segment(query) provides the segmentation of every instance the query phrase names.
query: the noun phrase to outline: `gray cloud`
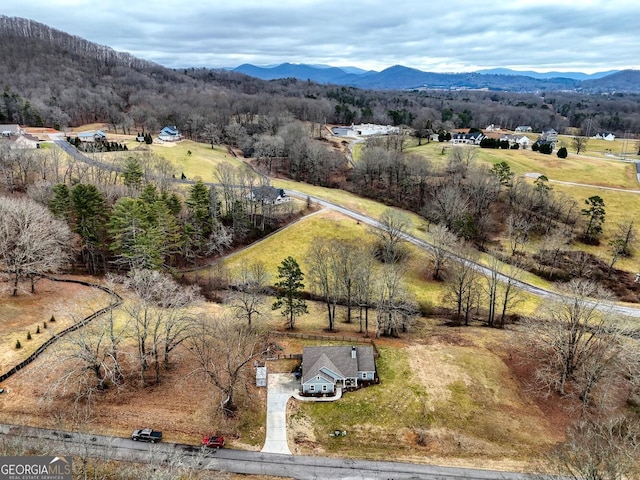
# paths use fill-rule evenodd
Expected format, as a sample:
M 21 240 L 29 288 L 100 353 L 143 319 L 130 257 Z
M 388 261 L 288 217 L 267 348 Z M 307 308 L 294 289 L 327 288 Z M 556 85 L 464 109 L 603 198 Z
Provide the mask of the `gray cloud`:
M 624 0 L 537 0 L 519 0 L 484 2 L 453 0 L 433 6 L 419 0 L 396 1 L 356 0 L 341 2 L 322 2 L 318 0 L 240 0 L 194 0 L 185 3 L 163 0 L 152 2 L 113 0 L 99 3 L 88 0 L 3 0 L 0 14 L 29 18 L 74 35 L 171 67 L 233 67 L 245 62 L 262 65 L 286 62 L 351 66 L 379 70 L 398 64 L 427 71 L 468 71 L 502 66 L 518 69 L 595 72 L 612 69 L 640 68 L 640 36 L 634 23 L 640 15 L 640 5 Z

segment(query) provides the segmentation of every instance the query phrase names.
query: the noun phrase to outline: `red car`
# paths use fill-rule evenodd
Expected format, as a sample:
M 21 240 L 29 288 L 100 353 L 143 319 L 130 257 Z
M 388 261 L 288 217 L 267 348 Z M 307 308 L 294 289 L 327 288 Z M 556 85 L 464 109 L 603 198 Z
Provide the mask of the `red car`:
M 218 449 L 223 447 L 225 443 L 223 436 L 212 435 L 211 436 L 207 436 L 203 437 L 202 441 L 202 445 L 205 447 L 210 448 L 214 448 Z

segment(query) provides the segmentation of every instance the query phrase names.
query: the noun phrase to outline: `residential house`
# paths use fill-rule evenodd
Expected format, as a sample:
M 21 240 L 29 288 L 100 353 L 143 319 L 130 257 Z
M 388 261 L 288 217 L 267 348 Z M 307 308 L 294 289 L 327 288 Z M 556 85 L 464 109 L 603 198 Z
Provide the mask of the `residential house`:
M 181 140 L 182 136 L 175 126 L 171 127 L 166 125 L 160 132 L 158 139 L 162 141 L 172 142 Z
M 318 394 L 335 394 L 337 388 L 358 388 L 375 382 L 377 378 L 373 346 L 337 346 L 303 347 L 301 390 L 303 394 L 313 395 Z
M 508 141 L 511 148 L 514 144 L 518 144 L 520 149 L 525 149 L 529 148 L 532 142 L 527 136 L 523 135 L 510 134 L 506 134 L 499 139 L 502 141 Z
M 349 126 L 335 126 L 331 128 L 332 133 L 337 136 L 356 137 L 362 136 L 385 135 L 396 134 L 400 133 L 400 128 L 395 126 L 372 124 L 363 124 L 355 125 L 353 124 Z
M 0 124 L 0 132 L 1 136 L 6 137 L 25 134 L 25 130 L 20 127 L 19 125 L 15 124 Z
M 40 142 L 38 138 L 34 136 L 27 134 L 22 135 L 17 135 L 11 136 L 4 138 L 0 144 L 7 144 L 10 149 L 33 149 L 40 148 Z
M 331 128 L 332 134 L 336 136 L 356 136 L 356 133 L 352 126 L 335 126 Z
M 553 128 L 545 130 L 541 133 L 540 140 L 547 142 L 553 143 L 557 142 L 558 132 L 555 130 Z
M 609 141 L 614 141 L 615 139 L 615 135 L 609 132 L 600 132 L 593 136 L 592 138 L 597 139 L 601 139 Z
M 91 131 L 81 132 L 77 134 L 78 139 L 82 142 L 104 142 L 108 139 L 105 133 L 99 130 L 97 131 Z
M 485 130 L 491 132 L 497 131 L 501 131 L 502 130 L 500 126 L 498 125 L 491 124 L 486 127 Z
M 454 144 L 460 144 L 479 145 L 482 140 L 488 137 L 481 132 L 475 132 L 471 133 L 457 133 L 453 134 L 450 142 Z
M 260 203 L 272 205 L 276 205 L 290 201 L 292 199 L 287 196 L 284 190 L 269 186 L 262 186 L 252 189 L 248 196 L 249 200 Z
M 522 133 L 531 133 L 533 130 L 531 126 L 526 125 L 523 125 L 516 127 L 515 132 Z

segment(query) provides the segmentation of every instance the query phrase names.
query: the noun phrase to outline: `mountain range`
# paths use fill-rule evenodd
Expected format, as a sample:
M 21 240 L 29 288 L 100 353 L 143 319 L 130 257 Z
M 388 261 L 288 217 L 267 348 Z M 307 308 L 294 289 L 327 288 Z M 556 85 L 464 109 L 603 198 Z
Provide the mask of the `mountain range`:
M 287 78 L 368 89 L 397 90 L 442 89 L 451 90 L 478 89 L 521 92 L 554 91 L 572 91 L 586 93 L 640 93 L 640 70 L 630 70 L 598 72 L 591 75 L 579 72 L 552 72 L 542 73 L 531 71 L 519 71 L 503 68 L 484 70 L 468 73 L 440 73 L 426 72 L 400 65 L 393 66 L 379 72 L 362 70 L 354 67 L 334 67 L 323 65 L 316 65 L 283 63 L 275 66 L 262 67 L 250 64 L 243 64 L 233 69 L 234 71 L 265 80 L 271 80 Z

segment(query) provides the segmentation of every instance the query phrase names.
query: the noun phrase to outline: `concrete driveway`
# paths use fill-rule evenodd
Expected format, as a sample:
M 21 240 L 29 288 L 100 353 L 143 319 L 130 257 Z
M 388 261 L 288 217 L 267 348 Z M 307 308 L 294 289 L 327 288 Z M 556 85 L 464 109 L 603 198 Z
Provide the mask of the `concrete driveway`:
M 294 374 L 280 373 L 269 373 L 267 386 L 268 390 L 267 395 L 267 414 L 266 437 L 264 445 L 261 451 L 265 453 L 292 454 L 289 448 L 287 440 L 287 423 L 286 410 L 288 401 L 293 395 L 297 391 L 299 382 L 295 378 Z

